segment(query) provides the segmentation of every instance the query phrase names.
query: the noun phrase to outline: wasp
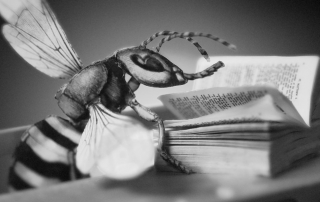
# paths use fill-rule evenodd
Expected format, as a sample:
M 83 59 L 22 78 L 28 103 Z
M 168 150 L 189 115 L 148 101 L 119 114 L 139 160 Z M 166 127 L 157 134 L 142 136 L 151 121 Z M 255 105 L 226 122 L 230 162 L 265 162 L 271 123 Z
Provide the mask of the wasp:
M 120 114 L 128 105 L 142 118 L 157 124 L 160 136 L 158 147 L 161 156 L 175 167 L 186 173 L 191 173 L 192 171 L 167 154 L 162 144 L 165 130 L 162 118 L 148 108 L 140 104 L 137 100 L 134 93 L 141 84 L 152 87 L 163 88 L 186 84 L 190 80 L 200 79 L 211 75 L 225 65 L 220 61 L 210 66 L 206 70 L 196 73 L 186 74 L 176 65 L 159 53 L 161 46 L 166 42 L 176 38 L 182 38 L 192 43 L 206 59 L 209 59 L 207 52 L 192 38 L 197 37 L 205 37 L 221 43 L 231 49 L 235 49 L 235 46 L 220 38 L 209 34 L 190 32 L 162 31 L 156 33 L 137 46 L 124 48 L 116 51 L 110 56 L 85 67 L 67 39 L 66 35 L 47 2 L 43 0 L 0 0 L 0 14 L 8 22 L 2 29 L 4 36 L 16 52 L 32 66 L 43 73 L 53 78 L 68 79 L 68 82 L 59 89 L 55 96 L 59 106 L 64 113 L 73 123 L 86 122 L 83 132 L 75 153 L 76 167 L 83 173 L 88 173 L 95 165 L 106 176 L 114 178 L 130 178 L 143 172 L 149 166 L 154 154 L 154 150 L 150 132 L 135 120 Z M 153 51 L 146 46 L 157 37 L 163 37 L 158 45 Z

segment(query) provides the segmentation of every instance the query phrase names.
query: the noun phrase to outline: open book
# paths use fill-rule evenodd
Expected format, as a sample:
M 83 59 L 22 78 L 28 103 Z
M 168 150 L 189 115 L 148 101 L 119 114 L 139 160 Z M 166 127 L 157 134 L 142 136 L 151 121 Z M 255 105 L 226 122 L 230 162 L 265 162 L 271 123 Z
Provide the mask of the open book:
M 279 57 L 262 56 L 258 57 L 231 57 L 211 58 L 212 62 L 220 60 L 226 64 L 217 75 L 194 82 L 194 90 L 186 93 L 179 93 L 160 96 L 159 98 L 168 109 L 180 119 L 176 120 L 165 120 L 166 134 L 164 144 L 169 154 L 170 154 L 197 173 L 226 173 L 273 176 L 282 171 L 292 167 L 295 163 L 314 155 L 318 152 L 320 145 L 317 131 L 310 129 L 310 113 L 312 94 L 317 71 L 319 58 L 315 56 L 289 57 Z M 175 171 L 157 157 L 156 164 L 157 169 L 163 171 Z M 200 60 L 197 71 L 205 68 L 208 64 Z

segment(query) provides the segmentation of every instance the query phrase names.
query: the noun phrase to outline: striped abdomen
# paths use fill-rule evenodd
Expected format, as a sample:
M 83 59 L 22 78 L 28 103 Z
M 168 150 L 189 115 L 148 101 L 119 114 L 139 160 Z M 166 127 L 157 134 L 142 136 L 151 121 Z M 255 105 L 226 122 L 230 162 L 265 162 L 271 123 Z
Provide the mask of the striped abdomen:
M 78 144 L 80 139 L 81 133 L 67 121 L 59 117 L 51 116 L 30 127 L 22 136 L 21 141 L 14 153 L 14 162 L 10 169 L 9 176 L 9 187 L 11 191 L 48 186 L 66 181 L 82 178 L 84 177 L 77 169 L 75 166 L 74 157 L 74 151 Z

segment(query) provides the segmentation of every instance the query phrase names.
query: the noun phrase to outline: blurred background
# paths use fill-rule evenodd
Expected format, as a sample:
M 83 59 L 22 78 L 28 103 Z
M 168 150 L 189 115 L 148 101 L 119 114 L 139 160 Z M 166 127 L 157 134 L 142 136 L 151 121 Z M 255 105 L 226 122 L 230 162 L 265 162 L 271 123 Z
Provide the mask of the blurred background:
M 82 60 L 85 66 L 95 61 L 103 59 L 113 53 L 120 48 L 137 45 L 159 30 L 188 31 L 199 31 L 216 35 L 238 46 L 238 51 L 231 51 L 219 44 L 208 39 L 195 38 L 210 55 L 320 55 L 320 6 L 317 1 L 251 0 L 234 1 L 230 0 L 163 0 L 159 1 L 143 0 L 72 0 L 58 1 L 48 0 L 51 6 L 74 48 Z M 57 105 L 54 95 L 65 80 L 55 80 L 37 71 L 16 54 L 1 35 L 0 45 L 0 129 L 24 125 L 32 124 L 51 114 L 64 116 Z M 164 44 L 160 52 L 162 54 L 186 72 L 195 72 L 196 61 L 201 57 L 196 48 L 183 39 L 176 39 Z M 158 89 L 142 86 L 136 93 L 138 101 L 147 106 L 153 106 L 159 103 L 157 97 L 162 94 L 191 90 L 191 82 L 183 86 L 162 89 Z M 156 40 L 147 47 L 152 47 L 158 45 Z M 4 21 L 0 18 L 0 24 L 4 25 Z

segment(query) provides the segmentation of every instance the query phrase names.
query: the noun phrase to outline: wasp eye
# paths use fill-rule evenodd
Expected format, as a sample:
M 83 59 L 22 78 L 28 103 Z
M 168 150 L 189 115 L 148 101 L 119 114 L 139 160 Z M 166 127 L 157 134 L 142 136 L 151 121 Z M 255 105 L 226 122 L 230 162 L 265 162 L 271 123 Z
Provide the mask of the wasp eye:
M 163 72 L 164 70 L 164 68 L 161 62 L 157 59 L 149 56 L 142 57 L 139 55 L 135 54 L 130 57 L 133 62 L 137 65 L 146 70 L 156 72 Z

